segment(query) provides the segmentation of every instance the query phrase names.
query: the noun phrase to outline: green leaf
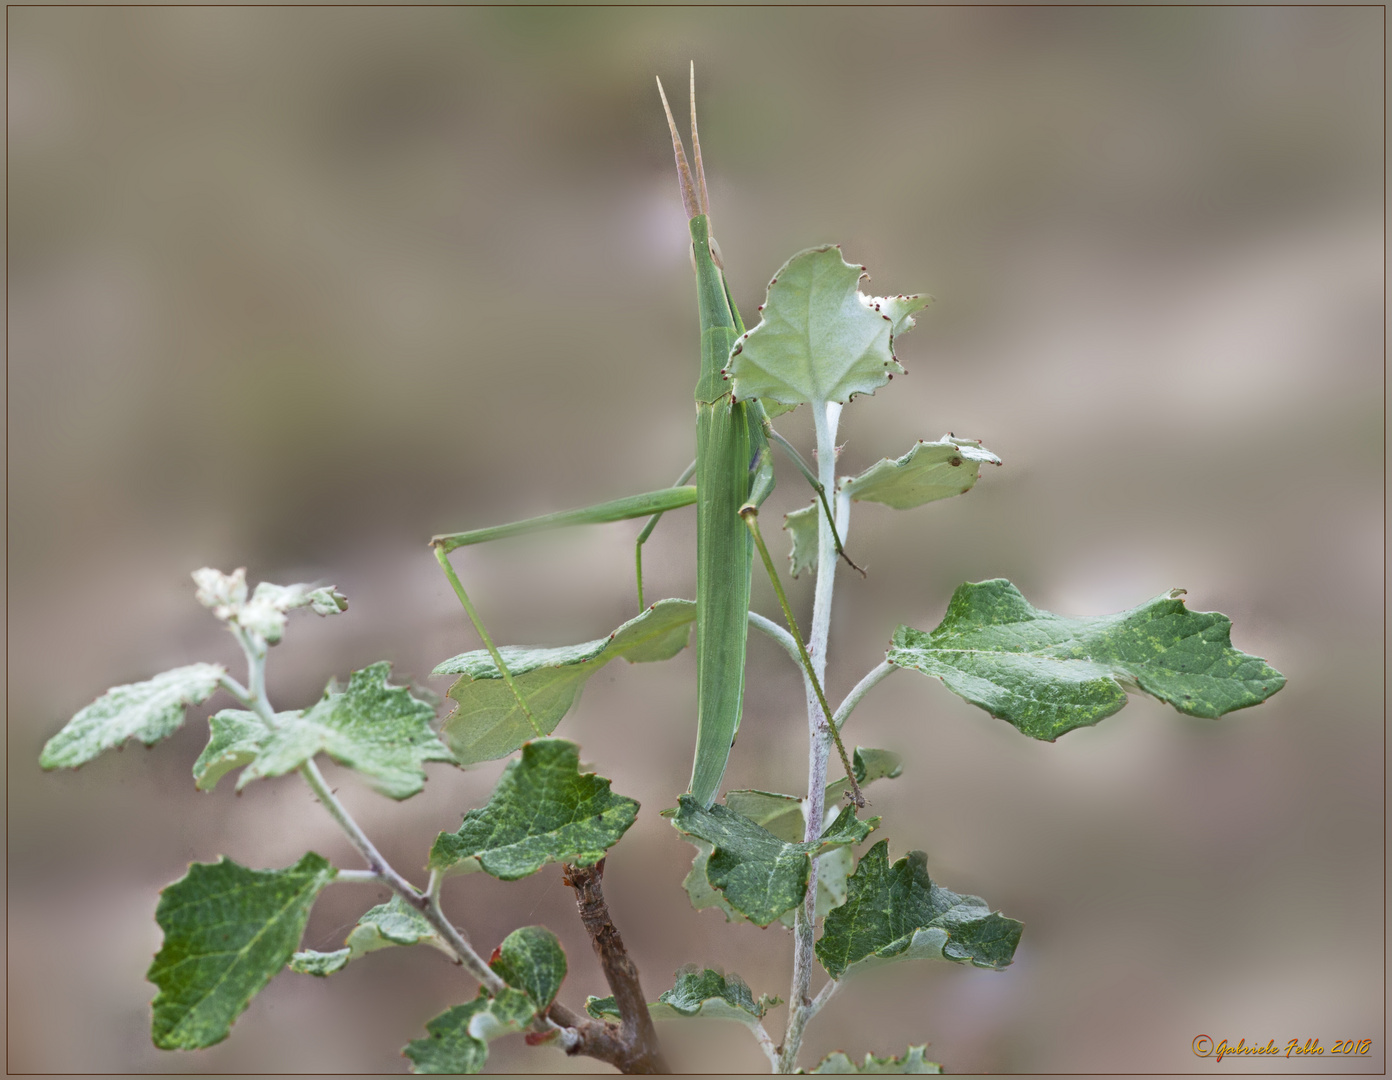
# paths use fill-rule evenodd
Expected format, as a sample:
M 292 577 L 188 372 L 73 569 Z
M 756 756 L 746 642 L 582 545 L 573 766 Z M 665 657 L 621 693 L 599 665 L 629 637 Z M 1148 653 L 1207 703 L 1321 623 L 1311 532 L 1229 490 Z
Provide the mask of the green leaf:
M 609 780 L 579 770 L 579 746 L 559 738 L 533 739 L 522 748 L 522 757 L 508 764 L 486 807 L 467 812 L 457 833 L 440 833 L 430 851 L 430 868 L 464 873 L 480 869 L 503 880 L 515 880 L 535 872 L 548 862 L 565 862 L 586 867 L 599 861 L 633 823 L 640 805 L 636 801 L 611 793 Z
M 345 941 L 354 960 L 370 952 L 389 947 L 422 944 L 431 945 L 453 958 L 453 952 L 444 942 L 421 912 L 414 908 L 398 895 L 393 895 L 387 903 L 375 906 L 363 914 Z
M 879 502 L 897 509 L 907 509 L 967 492 L 976 484 L 982 463 L 1001 465 L 1000 459 L 976 441 L 960 439 L 947 435 L 935 442 L 919 441 L 904 455 L 896 459 L 882 459 L 857 477 L 841 479 L 837 486 L 856 500 Z
M 632 662 L 668 660 L 686 646 L 697 607 L 692 601 L 668 599 L 658 602 L 604 638 L 572 646 L 553 648 L 506 646 L 498 651 L 541 730 L 549 734 L 577 701 L 587 679 L 607 663 L 620 656 Z M 447 693 L 458 705 L 445 721 L 440 735 L 462 765 L 503 758 L 537 735 L 486 651 L 478 650 L 453 657 L 437 666 L 432 674 L 461 674 Z
M 788 406 L 809 402 L 848 401 L 853 395 L 872 393 L 902 370 L 893 353 L 893 337 L 913 325 L 911 314 L 929 302 L 926 297 L 869 298 L 857 290 L 865 267 L 845 263 L 838 246 L 827 245 L 796 254 L 781 268 L 770 283 L 760 323 L 735 342 L 725 371 L 737 400 L 751 397 Z
M 866 852 L 848 883 L 848 900 L 825 917 L 823 935 L 814 948 L 819 960 L 832 977 L 840 980 L 852 967 L 893 960 L 929 957 L 969 963 L 982 968 L 1002 969 L 1010 963 L 1022 930 L 1022 923 L 993 912 L 979 897 L 958 895 L 932 883 L 926 869 L 926 854 L 914 851 L 891 866 L 888 861 L 888 840 L 879 841 Z
M 412 1062 L 412 1071 L 418 1073 L 454 1074 L 480 1072 L 487 1059 L 487 1043 L 496 1037 L 525 1030 L 535 1016 L 535 1008 L 525 993 L 509 988 L 491 1000 L 485 992 L 469 1003 L 452 1007 L 426 1024 L 427 1038 L 412 1041 L 402 1051 Z
M 737 975 L 726 976 L 715 969 L 701 969 L 694 965 L 687 965 L 676 971 L 676 984 L 649 1007 L 654 1019 L 677 1019 L 699 1016 L 712 1019 L 732 1020 L 750 1026 L 762 1020 L 769 1009 L 781 1003 L 778 997 L 763 995 L 756 1000 L 746 983 Z
M 433 707 L 413 697 L 407 688 L 388 685 L 389 663 L 379 662 L 352 674 L 347 690 L 337 693 L 332 687 L 319 702 L 301 714 L 280 714 L 278 728 L 262 735 L 259 752 L 238 778 L 238 790 L 254 779 L 277 776 L 296 770 L 316 754 L 325 750 L 333 759 L 367 776 L 378 791 L 398 801 L 420 792 L 425 782 L 424 761 L 455 761 L 432 731 Z M 245 755 L 246 742 L 238 754 Z
M 942 1074 L 942 1065 L 925 1060 L 926 1044 L 918 1046 L 910 1046 L 903 1057 L 877 1058 L 868 1052 L 862 1065 L 856 1065 L 845 1053 L 838 1051 L 827 1056 L 812 1072 L 818 1074 Z
M 193 775 L 197 790 L 212 790 L 222 776 L 234 769 L 250 764 L 260 752 L 263 743 L 270 733 L 264 722 L 253 712 L 241 710 L 223 710 L 209 717 L 210 733 L 209 742 L 194 764 Z M 277 715 L 279 723 L 288 723 L 297 713 L 289 712 Z
M 527 926 L 514 931 L 505 938 L 490 965 L 509 985 L 525 992 L 535 1004 L 538 1011 L 544 1012 L 554 999 L 567 973 L 567 959 L 556 935 L 542 926 Z
M 762 1020 L 768 1010 L 780 1004 L 781 998 L 765 995 L 755 999 L 746 983 L 737 975 L 726 976 L 715 969 L 701 969 L 694 965 L 687 965 L 676 971 L 676 984 L 648 1006 L 650 1014 L 656 1020 L 686 1019 L 699 1016 L 707 1019 L 730 1020 L 751 1026 Z M 586 1011 L 596 1019 L 618 1018 L 620 1014 L 613 996 L 601 998 L 590 996 L 586 1002 Z
M 149 747 L 173 733 L 184 723 L 186 707 L 202 703 L 215 692 L 225 669 L 220 665 L 199 663 L 167 671 L 145 682 L 113 687 L 103 696 L 81 710 L 44 746 L 40 759 L 42 769 L 77 768 L 106 750 L 120 745 L 130 738 L 138 738 Z
M 796 578 L 804 571 L 815 570 L 818 564 L 818 516 L 821 506 L 815 501 L 810 505 L 785 515 L 784 529 L 790 534 L 790 547 L 789 558 L 791 575 Z
M 706 861 L 705 875 L 710 885 L 722 891 L 727 904 L 754 923 L 764 927 L 800 902 L 806 889 L 812 857 L 838 846 L 860 843 L 879 822 L 878 817 L 859 822 L 852 811 L 839 814 L 815 843 L 794 843 L 782 839 L 721 803 L 704 810 L 691 796 L 682 796 L 672 822 L 681 832 L 710 844 L 712 849 Z
M 318 977 L 326 977 L 344 968 L 351 958 L 351 951 L 349 947 L 326 953 L 313 950 L 296 951 L 291 957 L 288 966 L 291 971 Z
M 162 890 L 155 917 L 164 934 L 163 944 L 146 975 L 160 989 L 153 1002 L 152 1040 L 162 1049 L 196 1049 L 220 1042 L 254 995 L 288 962 L 298 946 L 315 897 L 338 872 L 318 854 L 308 853 L 295 866 L 282 870 L 251 870 L 225 858 L 214 864 L 192 864 L 186 876 Z
M 1210 718 L 1260 703 L 1283 687 L 1285 677 L 1257 658 L 1231 648 L 1229 618 L 1219 613 L 1188 611 L 1175 589 L 1127 612 L 1106 616 L 1069 618 L 1033 608 L 1009 581 L 998 579 L 959 586 L 940 625 L 929 634 L 903 625 L 895 632 L 888 662 L 940 678 L 950 690 L 1036 739 L 1051 741 L 1076 728 L 1094 724 L 1124 707 L 1127 689 L 1144 691 L 1187 714 Z
M 801 840 L 805 830 L 801 799 L 795 796 L 758 790 L 731 790 L 723 797 L 726 806 L 768 830 L 780 839 L 795 843 Z M 689 835 L 688 840 L 698 849 L 692 867 L 682 882 L 694 910 L 717 907 L 730 922 L 746 922 L 745 917 L 726 902 L 720 891 L 711 886 L 707 876 L 707 866 L 713 845 Z M 855 863 L 848 848 L 837 847 L 818 856 L 818 891 L 815 911 L 819 917 L 845 901 L 845 882 Z M 902 771 L 902 758 L 891 751 L 857 747 L 853 756 L 853 772 L 861 788 L 878 779 L 898 777 Z M 848 788 L 847 780 L 843 777 L 828 784 L 825 790 L 824 820 L 829 822 L 837 811 L 835 803 Z M 791 928 L 795 912 L 787 911 L 779 920 Z

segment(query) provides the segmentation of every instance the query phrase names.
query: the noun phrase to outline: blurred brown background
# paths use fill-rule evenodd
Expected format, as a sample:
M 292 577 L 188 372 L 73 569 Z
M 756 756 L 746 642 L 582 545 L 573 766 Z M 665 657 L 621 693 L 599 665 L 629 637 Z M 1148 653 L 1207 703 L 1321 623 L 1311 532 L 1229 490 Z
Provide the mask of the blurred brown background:
M 109 754 L 76 774 L 38 771 L 41 743 L 104 688 L 199 659 L 238 663 L 233 643 L 193 601 L 192 568 L 248 566 L 251 580 L 331 580 L 353 600 L 346 619 L 297 617 L 269 672 L 278 707 L 309 704 L 329 677 L 386 657 L 404 681 L 476 643 L 424 544 L 430 535 L 665 486 L 691 457 L 696 334 L 683 219 L 653 74 L 683 96 L 687 60 L 695 59 L 715 230 L 745 312 L 789 253 L 831 239 L 871 268 L 874 289 L 939 297 L 899 350 L 910 374 L 845 412 L 846 471 L 948 431 L 979 438 L 1005 459 L 969 496 L 907 513 L 861 506 L 850 539 L 871 577 L 841 576 L 828 690 L 836 701 L 878 657 L 899 620 L 931 628 L 958 582 L 1008 575 L 1036 605 L 1068 613 L 1110 613 L 1181 585 L 1193 607 L 1232 615 L 1235 644 L 1284 670 L 1290 685 L 1270 703 L 1213 724 L 1135 698 L 1123 714 L 1052 745 L 1033 743 L 914 673 L 898 673 L 863 703 L 849 735 L 906 755 L 904 777 L 871 792 L 894 854 L 925 847 L 934 877 L 1027 923 L 1015 966 L 1003 975 L 920 962 L 841 992 L 810 1031 L 804 1065 L 833 1049 L 888 1054 L 922 1041 L 952 1071 L 1210 1071 L 1191 1039 L 1381 1038 L 1382 985 L 1381 484 L 1381 10 L 1359 9 L 606 10 L 13 8 L 9 10 L 9 1069 L 16 1071 L 402 1071 L 399 1047 L 474 988 L 434 952 L 380 952 L 327 981 L 280 976 L 212 1051 L 164 1054 L 147 1041 L 156 891 L 198 859 L 284 867 L 310 847 L 349 867 L 355 857 L 295 777 L 199 795 L 188 777 L 214 701 L 163 747 Z M 694 699 L 691 652 L 666 665 L 606 668 L 560 730 L 644 809 L 605 876 L 614 913 L 654 995 L 686 961 L 738 970 L 758 993 L 786 994 L 790 938 L 691 912 L 679 887 L 691 851 L 659 816 L 688 779 Z M 629 523 L 456 557 L 500 641 L 563 644 L 604 634 L 633 612 Z M 545 922 L 569 947 L 568 1002 L 606 991 L 556 867 L 513 885 L 473 876 L 449 882 L 446 907 L 486 953 L 515 925 Z M 798 676 L 783 654 L 753 636 L 745 723 L 726 784 L 798 791 L 805 753 Z M 342 796 L 395 863 L 418 880 L 429 840 L 487 797 L 501 764 L 464 774 L 436 764 L 426 794 L 397 807 L 329 763 Z M 739 1029 L 667 1026 L 673 1057 L 690 1068 L 760 1070 L 764 1059 Z M 692 517 L 674 513 L 650 547 L 651 596 L 693 594 Z M 381 890 L 344 884 L 318 902 L 307 944 L 331 950 Z M 512 1040 L 493 1044 L 495 1070 L 594 1068 Z M 1299 1061 L 1300 1070 L 1382 1069 L 1381 1042 L 1367 1059 Z M 776 511 L 806 504 L 807 492 L 782 463 Z M 807 449 L 811 422 L 799 413 L 781 426 Z

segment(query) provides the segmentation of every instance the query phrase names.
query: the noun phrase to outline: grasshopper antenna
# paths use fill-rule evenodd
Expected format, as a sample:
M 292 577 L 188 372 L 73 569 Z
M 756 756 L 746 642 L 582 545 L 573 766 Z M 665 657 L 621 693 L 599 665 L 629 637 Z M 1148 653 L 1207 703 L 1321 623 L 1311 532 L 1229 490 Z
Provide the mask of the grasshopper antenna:
M 696 179 L 698 203 L 701 214 L 709 215 L 709 208 L 707 188 L 702 163 L 702 159 L 698 132 L 695 94 L 694 61 L 690 64 L 690 97 L 691 131 Z
M 659 77 L 657 83 L 671 133 L 684 206 L 690 219 L 703 213 L 702 204 L 698 199 L 691 172 L 686 159 L 685 151 Z

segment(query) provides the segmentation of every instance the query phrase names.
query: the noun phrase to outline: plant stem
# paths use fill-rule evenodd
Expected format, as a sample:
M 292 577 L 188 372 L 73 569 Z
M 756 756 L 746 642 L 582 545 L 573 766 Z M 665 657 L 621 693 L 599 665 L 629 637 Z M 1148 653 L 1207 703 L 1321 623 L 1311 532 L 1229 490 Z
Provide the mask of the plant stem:
M 811 1017 L 808 991 L 815 962 L 814 946 L 816 915 L 817 861 L 813 858 L 806 894 L 795 916 L 793 969 L 788 1022 L 777 1068 L 780 1073 L 794 1072 L 805 1026 Z M 836 566 L 836 547 L 829 521 L 819 516 L 817 580 L 814 591 L 814 607 L 809 639 L 809 654 L 819 680 L 824 681 Z M 811 686 L 807 688 L 809 751 L 805 842 L 815 842 L 823 829 L 827 759 L 831 744 L 829 723 Z M 835 491 L 835 437 L 841 409 L 839 404 L 812 403 L 819 479 L 825 489 Z M 844 543 L 848 524 L 848 501 L 837 498 L 838 531 Z
M 843 727 L 850 714 L 869 691 L 890 674 L 899 669 L 896 665 L 883 661 L 864 676 L 846 696 L 836 711 L 833 720 L 838 731 Z

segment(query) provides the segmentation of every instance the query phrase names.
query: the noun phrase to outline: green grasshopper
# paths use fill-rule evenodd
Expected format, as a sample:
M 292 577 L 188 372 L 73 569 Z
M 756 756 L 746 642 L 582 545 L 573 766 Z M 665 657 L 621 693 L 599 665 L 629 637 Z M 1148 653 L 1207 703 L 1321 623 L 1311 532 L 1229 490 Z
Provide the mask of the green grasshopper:
M 455 548 L 545 529 L 650 517 L 636 542 L 635 557 L 639 606 L 643 610 L 642 548 L 664 512 L 695 503 L 697 510 L 697 580 L 696 627 L 698 724 L 690 793 L 706 807 L 715 800 L 741 720 L 753 556 L 757 543 L 826 718 L 832 715 L 758 531 L 756 510 L 773 488 L 770 439 L 787 451 L 817 492 L 829 521 L 834 521 L 821 484 L 793 448 L 774 431 L 758 399 L 734 401 L 722 371 L 745 328 L 727 285 L 717 245 L 711 235 L 708 201 L 696 120 L 694 66 L 691 77 L 692 166 L 689 162 L 659 78 L 658 87 L 671 132 L 683 202 L 688 215 L 701 333 L 701 368 L 695 391 L 697 457 L 672 487 L 579 509 L 489 528 L 436 536 L 431 542 L 438 559 L 504 682 L 538 735 L 544 734 L 447 558 Z M 829 725 L 850 778 L 852 772 L 834 725 Z

